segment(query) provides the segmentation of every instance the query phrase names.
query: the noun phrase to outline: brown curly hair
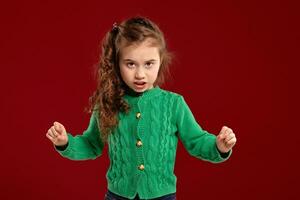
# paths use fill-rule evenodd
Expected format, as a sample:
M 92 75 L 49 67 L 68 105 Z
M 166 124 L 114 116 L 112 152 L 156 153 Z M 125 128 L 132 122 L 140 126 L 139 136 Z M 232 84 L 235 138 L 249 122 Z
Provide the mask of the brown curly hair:
M 98 127 L 100 131 L 102 140 L 106 141 L 109 135 L 118 124 L 118 113 L 121 112 L 129 113 L 130 107 L 126 101 L 122 98 L 125 94 L 126 89 L 126 85 L 122 79 L 120 74 L 119 63 L 119 55 L 120 49 L 125 45 L 126 47 L 135 43 L 140 43 L 149 37 L 154 39 L 155 43 L 159 49 L 161 63 L 157 78 L 154 84 L 154 88 L 157 84 L 159 86 L 164 83 L 166 75 L 169 75 L 169 65 L 173 56 L 173 54 L 168 51 L 163 33 L 155 23 L 144 17 L 137 16 L 123 21 L 123 22 L 118 25 L 115 23 L 112 30 L 108 31 L 102 41 L 102 50 L 99 63 L 97 65 L 97 88 L 89 99 L 89 104 L 88 112 L 90 113 L 96 111 L 98 120 Z

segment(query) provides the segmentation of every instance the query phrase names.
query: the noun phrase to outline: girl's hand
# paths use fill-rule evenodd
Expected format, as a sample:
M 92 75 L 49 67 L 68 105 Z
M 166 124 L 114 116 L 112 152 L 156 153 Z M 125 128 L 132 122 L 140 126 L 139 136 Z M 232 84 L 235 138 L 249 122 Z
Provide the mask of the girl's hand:
M 235 144 L 237 140 L 234 133 L 233 133 L 232 129 L 229 128 L 225 126 L 223 126 L 218 136 L 217 137 L 216 142 L 217 148 L 218 148 L 220 152 L 225 153 L 229 152 Z
M 63 125 L 58 122 L 54 122 L 54 124 L 48 131 L 46 135 L 52 142 L 54 145 L 58 146 L 62 146 L 67 144 L 68 142 L 68 138 L 66 130 Z

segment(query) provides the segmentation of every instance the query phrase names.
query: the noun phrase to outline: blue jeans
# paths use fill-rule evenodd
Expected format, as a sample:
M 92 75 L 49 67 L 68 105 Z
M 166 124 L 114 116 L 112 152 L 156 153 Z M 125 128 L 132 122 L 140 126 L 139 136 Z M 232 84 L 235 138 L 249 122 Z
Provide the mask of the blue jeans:
M 104 200 L 130 200 L 130 199 L 122 197 L 116 194 L 115 194 L 108 190 L 106 194 L 105 193 L 105 197 Z M 151 199 L 152 200 L 176 200 L 176 193 L 171 193 L 173 194 L 168 194 L 160 197 Z M 141 200 L 138 195 L 138 193 L 135 198 L 132 200 Z

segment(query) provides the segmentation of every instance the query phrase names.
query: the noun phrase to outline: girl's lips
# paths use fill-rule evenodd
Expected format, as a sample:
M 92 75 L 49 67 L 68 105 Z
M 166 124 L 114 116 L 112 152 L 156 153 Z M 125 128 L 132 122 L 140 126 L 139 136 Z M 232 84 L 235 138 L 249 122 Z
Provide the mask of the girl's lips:
M 134 82 L 135 87 L 138 89 L 142 89 L 146 86 L 146 82 Z
M 140 82 L 134 82 L 134 84 L 139 85 L 143 85 L 147 82 L 142 82 L 144 81 Z

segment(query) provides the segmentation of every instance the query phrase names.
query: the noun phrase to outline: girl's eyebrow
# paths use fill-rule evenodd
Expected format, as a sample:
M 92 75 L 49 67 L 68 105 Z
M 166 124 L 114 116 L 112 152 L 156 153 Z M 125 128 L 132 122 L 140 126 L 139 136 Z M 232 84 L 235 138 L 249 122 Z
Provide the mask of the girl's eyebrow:
M 158 61 L 156 59 L 151 59 L 146 61 L 144 62 L 149 62 Z M 136 62 L 134 60 L 130 59 L 123 59 L 123 61 L 127 61 Z

